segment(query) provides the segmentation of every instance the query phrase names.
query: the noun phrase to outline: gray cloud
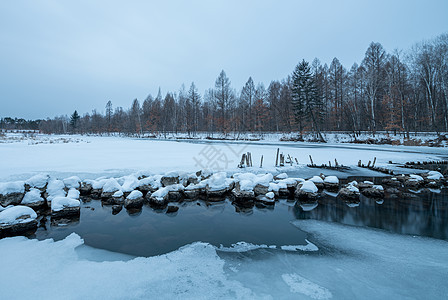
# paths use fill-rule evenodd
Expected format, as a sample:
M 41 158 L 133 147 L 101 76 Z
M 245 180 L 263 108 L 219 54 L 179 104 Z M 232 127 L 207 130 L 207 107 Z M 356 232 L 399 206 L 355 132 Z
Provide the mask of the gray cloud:
M 159 85 L 163 91 L 177 91 L 183 82 L 188 86 L 193 80 L 201 91 L 212 86 L 221 69 L 225 70 L 235 88 L 240 88 L 249 76 L 268 85 L 270 80 L 283 78 L 291 73 L 296 63 L 303 58 L 310 61 L 315 57 L 329 64 L 335 55 L 348 68 L 355 62 L 360 62 L 370 41 L 379 41 L 389 51 L 409 48 L 413 43 L 448 31 L 447 19 L 448 1 L 383 1 L 376 1 L 263 1 L 4 1 L 0 2 L 0 116 L 15 116 L 29 118 L 41 118 L 70 113 L 76 109 L 82 113 L 95 108 L 101 111 L 109 99 L 116 106 L 128 107 L 134 97 L 143 100 L 149 92 L 156 95 Z

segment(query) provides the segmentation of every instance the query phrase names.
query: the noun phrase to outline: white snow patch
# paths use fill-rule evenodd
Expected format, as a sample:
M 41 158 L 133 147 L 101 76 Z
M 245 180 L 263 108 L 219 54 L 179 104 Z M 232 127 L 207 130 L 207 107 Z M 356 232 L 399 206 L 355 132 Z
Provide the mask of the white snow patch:
M 34 188 L 44 188 L 46 184 L 47 184 L 49 179 L 49 175 L 47 174 L 42 173 L 35 175 L 30 178 L 24 182 L 27 184 L 31 187 Z
M 319 176 L 313 176 L 313 177 L 309 179 L 311 181 L 315 183 L 322 183 L 325 181 Z
M 80 193 L 77 189 L 73 188 L 70 188 L 70 189 L 67 194 L 67 197 L 70 198 L 75 199 L 79 199 L 80 195 Z
M 6 209 L 0 212 L 0 225 L 12 225 L 31 222 L 37 218 L 37 216 L 36 212 L 32 209 L 26 206 L 17 205 Z M 6 260 L 2 260 L 2 266 L 5 261 Z M 27 218 L 20 218 L 24 216 L 27 216 Z M 4 257 L 8 257 L 6 256 L 1 256 Z
M 215 247 L 205 243 L 196 243 L 185 246 L 174 252 L 154 257 L 140 257 L 129 260 L 104 261 L 103 257 L 105 251 L 84 246 L 83 241 L 77 234 L 73 233 L 63 240 L 55 242 L 51 240 L 39 241 L 20 237 L 8 238 L 0 240 L 0 257 L 8 257 L 2 261 L 2 272 L 0 272 L 0 283 L 3 299 L 31 299 L 36 297 L 48 299 L 247 299 L 264 298 L 263 295 L 256 294 L 239 282 L 228 278 L 224 268 L 225 261 L 217 255 Z M 62 287 L 55 294 L 55 284 Z M 91 259 L 80 258 L 81 248 L 83 255 Z
M 325 183 L 338 184 L 339 182 L 339 181 L 338 177 L 334 176 L 328 176 L 326 177 L 325 177 L 324 181 Z
M 127 199 L 132 200 L 139 199 L 137 198 L 142 198 L 143 196 L 142 192 L 138 191 L 139 190 L 135 190 L 131 192 L 127 197 Z
M 123 196 L 125 194 L 120 190 L 116 191 L 112 196 L 112 197 L 117 198 L 119 198 Z
M 233 181 L 233 179 L 227 178 L 225 172 L 220 172 L 213 174 L 208 180 L 207 185 L 209 190 L 212 191 L 216 191 L 225 189 L 229 187 L 229 186 Z
M 134 175 L 130 175 L 123 178 L 125 179 L 123 185 L 122 183 L 122 188 L 123 192 L 130 192 L 137 188 L 139 185 L 139 181 Z
M 410 180 L 412 181 L 416 181 L 419 182 L 424 180 L 423 177 L 419 176 L 421 175 L 412 174 L 410 175 L 408 176 L 410 176 Z
M 29 192 L 27 192 L 21 202 L 21 204 L 31 204 L 39 202 L 44 201 L 44 200 L 41 195 L 41 191 L 40 190 L 35 188 L 31 188 Z
M 384 190 L 383 186 L 379 185 L 373 185 L 372 187 L 375 189 L 382 191 L 384 191 Z
M 314 183 L 314 182 L 308 180 L 308 181 L 303 182 L 301 188 L 300 186 L 300 190 L 301 190 L 308 193 L 317 193 L 318 191 L 318 189 Z
M 56 179 L 50 179 L 46 191 L 48 194 L 47 200 L 51 202 L 55 197 L 65 197 L 66 195 L 66 193 L 64 189 L 65 187 L 64 182 L 60 180 Z
M 431 180 L 439 180 L 443 178 L 444 177 L 440 172 L 436 171 L 430 171 L 429 173 L 428 171 L 428 176 L 427 178 Z
M 80 184 L 81 180 L 76 176 L 73 176 L 63 179 L 64 185 L 69 189 L 74 188 L 76 189 L 80 187 Z
M 109 178 L 104 184 L 102 188 L 102 191 L 108 193 L 116 192 L 117 191 L 121 191 L 122 187 L 121 186 L 115 178 Z
M 305 241 L 308 243 L 305 245 L 289 245 L 281 246 L 281 249 L 287 251 L 298 251 L 296 250 L 311 252 L 318 251 L 319 249 L 317 246 L 305 239 Z
M 281 173 L 275 176 L 275 177 L 280 180 L 280 179 L 284 179 L 288 178 L 288 177 L 287 173 Z
M 25 190 L 24 183 L 23 181 L 16 181 L 14 182 L 8 182 L 0 183 L 0 194 L 5 195 L 11 194 L 14 193 L 24 193 Z
M 282 277 L 284 281 L 290 288 L 291 292 L 296 293 L 302 294 L 309 297 L 313 299 L 328 299 L 332 298 L 332 293 L 327 289 L 295 273 L 289 274 L 283 274 Z
M 56 197 L 52 199 L 51 204 L 51 210 L 55 212 L 63 210 L 65 208 L 79 207 L 80 205 L 80 201 L 78 200 L 66 197 Z

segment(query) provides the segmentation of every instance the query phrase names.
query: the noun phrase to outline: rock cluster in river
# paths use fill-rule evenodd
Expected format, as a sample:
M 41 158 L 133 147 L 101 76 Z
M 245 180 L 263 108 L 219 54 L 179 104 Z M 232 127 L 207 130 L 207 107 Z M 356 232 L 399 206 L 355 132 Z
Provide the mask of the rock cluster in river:
M 230 176 L 225 172 L 209 173 L 199 171 L 195 173 L 170 172 L 164 175 L 131 175 L 118 178 L 99 178 L 95 180 L 81 180 L 75 176 L 60 180 L 40 173 L 26 181 L 0 183 L 0 213 L 13 207 L 24 206 L 38 213 L 50 214 L 53 219 L 62 218 L 79 217 L 80 209 L 79 196 L 101 200 L 104 205 L 112 205 L 112 214 L 118 214 L 123 206 L 127 209 L 139 209 L 146 204 L 159 209 L 166 209 L 169 214 L 177 211 L 177 206 L 168 206 L 169 203 L 201 198 L 207 201 L 221 201 L 228 196 L 238 207 L 250 207 L 255 204 L 265 206 L 274 205 L 277 197 L 291 197 L 306 205 L 313 205 L 325 190 L 336 195 L 339 199 L 351 204 L 359 203 L 361 195 L 371 198 L 382 199 L 386 193 L 393 194 L 403 193 L 402 190 L 414 190 L 423 188 L 434 189 L 446 184 L 447 178 L 438 172 L 432 171 L 427 173 L 403 175 L 383 179 L 382 184 L 378 185 L 368 181 L 360 182 L 353 181 L 342 185 L 336 176 L 314 176 L 307 180 L 300 178 L 290 178 L 284 172 L 275 176 L 271 174 L 235 173 Z M 0 233 L 15 233 L 34 228 L 38 225 L 35 218 L 26 219 L 24 214 L 9 222 L 0 223 Z

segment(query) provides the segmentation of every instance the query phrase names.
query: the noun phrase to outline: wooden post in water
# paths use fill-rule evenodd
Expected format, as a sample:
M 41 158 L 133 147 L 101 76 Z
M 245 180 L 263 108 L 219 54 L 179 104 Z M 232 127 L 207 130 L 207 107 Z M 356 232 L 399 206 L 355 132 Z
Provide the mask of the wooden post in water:
M 314 165 L 311 155 L 309 155 L 310 160 L 311 162 L 311 166 L 315 166 Z
M 375 156 L 373 162 L 372 166 L 373 168 L 376 162 L 376 158 Z
M 276 157 L 276 161 L 275 165 L 277 168 L 278 164 L 279 152 L 279 148 L 278 147 Z
M 262 154 L 260 164 L 260 168 L 262 168 L 263 162 L 263 156 Z

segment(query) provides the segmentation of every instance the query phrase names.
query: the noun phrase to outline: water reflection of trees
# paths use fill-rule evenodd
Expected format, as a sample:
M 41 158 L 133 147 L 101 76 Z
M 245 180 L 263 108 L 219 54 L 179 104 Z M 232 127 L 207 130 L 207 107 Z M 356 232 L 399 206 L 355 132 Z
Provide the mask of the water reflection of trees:
M 310 211 L 305 211 L 300 207 L 298 203 L 294 206 L 294 214 L 297 219 L 314 219 L 341 223 L 350 225 L 374 227 L 402 234 L 411 234 L 434 237 L 441 239 L 448 239 L 448 191 L 445 189 L 439 193 L 425 192 L 415 195 L 414 194 L 399 198 L 385 197 L 383 204 L 378 204 L 375 200 L 361 196 L 359 207 L 349 207 L 341 200 L 333 197 L 325 196 L 318 200 L 319 204 L 316 208 Z

